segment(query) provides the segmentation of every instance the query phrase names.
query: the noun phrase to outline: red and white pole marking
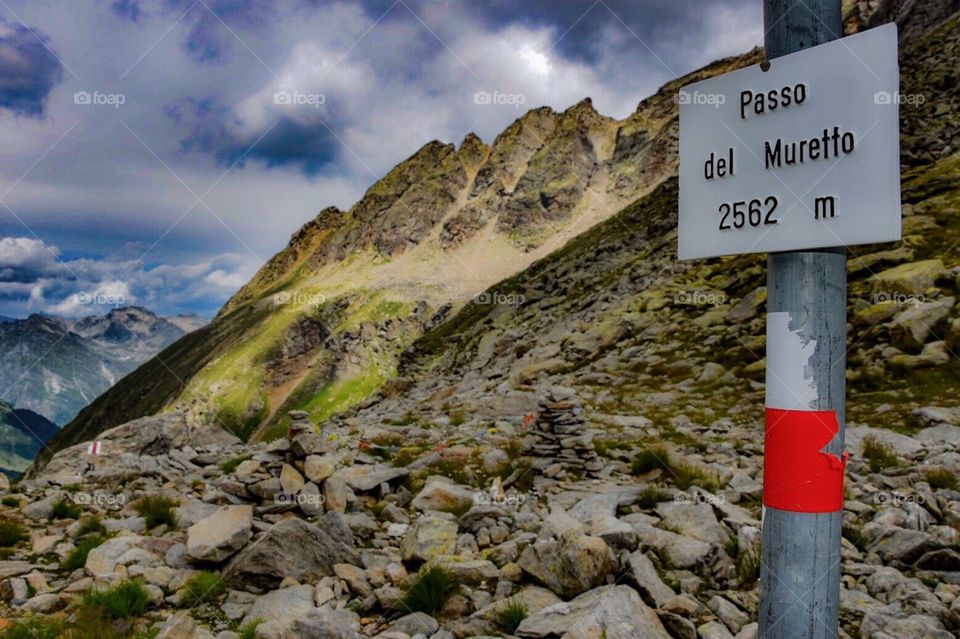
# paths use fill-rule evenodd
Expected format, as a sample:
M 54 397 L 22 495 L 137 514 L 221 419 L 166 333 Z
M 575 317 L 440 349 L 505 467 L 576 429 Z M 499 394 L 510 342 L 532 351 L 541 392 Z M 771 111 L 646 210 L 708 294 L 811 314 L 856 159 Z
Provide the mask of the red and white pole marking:
M 818 393 L 810 363 L 816 348 L 816 340 L 804 339 L 800 332 L 789 329 L 791 314 L 787 312 L 772 312 L 767 315 L 766 417 L 763 481 L 763 502 L 766 507 L 801 513 L 827 513 L 840 511 L 843 506 L 843 487 L 846 452 L 841 457 L 823 450 L 838 435 L 839 425 L 835 410 L 818 410 Z

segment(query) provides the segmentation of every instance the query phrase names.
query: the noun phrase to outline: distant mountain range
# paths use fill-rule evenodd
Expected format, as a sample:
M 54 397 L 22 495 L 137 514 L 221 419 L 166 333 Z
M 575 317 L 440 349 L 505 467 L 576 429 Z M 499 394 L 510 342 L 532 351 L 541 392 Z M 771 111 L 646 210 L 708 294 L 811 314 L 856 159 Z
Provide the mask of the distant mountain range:
M 75 319 L 36 314 L 21 320 L 0 318 L 0 386 L 0 400 L 18 409 L 26 409 L 56 424 L 66 424 L 85 406 L 127 374 L 187 333 L 206 324 L 201 317 L 189 315 L 166 318 L 140 307 L 125 307 L 112 310 L 104 315 Z
M 58 425 L 30 410 L 17 409 L 5 402 L 0 402 L 0 472 L 14 474 L 22 472 L 30 464 L 39 448 L 59 431 Z

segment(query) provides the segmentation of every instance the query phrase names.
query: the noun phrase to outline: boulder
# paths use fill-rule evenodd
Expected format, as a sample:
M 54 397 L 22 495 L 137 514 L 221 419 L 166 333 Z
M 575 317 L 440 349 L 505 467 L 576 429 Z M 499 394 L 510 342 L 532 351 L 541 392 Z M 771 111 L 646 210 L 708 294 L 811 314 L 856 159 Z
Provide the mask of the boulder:
M 656 512 L 661 516 L 664 527 L 678 531 L 680 534 L 712 544 L 722 545 L 729 540 L 730 534 L 718 521 L 711 504 L 705 503 L 662 502 L 656 506 Z
M 938 325 L 948 317 L 955 302 L 955 297 L 948 297 L 933 301 L 911 305 L 893 318 L 890 329 L 891 343 L 900 348 L 919 348 L 925 344 L 929 337 L 938 331 Z
M 253 515 L 252 506 L 246 505 L 222 506 L 216 512 L 192 525 L 187 532 L 187 557 L 191 560 L 201 562 L 219 562 L 225 560 L 241 549 L 250 541 L 252 534 Z
M 134 564 L 150 564 L 160 561 L 159 557 L 145 548 L 145 539 L 135 535 L 126 535 L 110 539 L 89 552 L 85 565 L 86 571 L 91 575 L 98 578 L 106 578 L 114 574 L 119 566 L 128 566 Z
M 286 622 L 285 625 L 292 625 L 293 620 L 305 615 L 315 607 L 314 600 L 314 587 L 310 585 L 298 585 L 271 591 L 257 598 L 244 616 L 244 621 L 249 622 L 259 619 L 265 622 L 275 621 Z
M 301 582 L 315 581 L 321 577 L 333 575 L 333 566 L 338 563 L 361 564 L 357 553 L 339 537 L 328 533 L 325 529 L 296 518 L 290 518 L 279 522 L 237 554 L 225 568 L 224 574 L 226 578 L 268 587 L 276 587 L 284 578 L 291 577 Z
M 212 639 L 213 635 L 209 630 L 199 624 L 190 616 L 189 611 L 179 611 L 167 618 L 156 637 L 156 639 Z
M 616 569 L 616 564 L 612 551 L 602 539 L 570 531 L 554 540 L 536 542 L 523 552 L 518 563 L 522 570 L 559 595 L 565 597 L 572 597 L 603 584 L 607 576 Z
M 934 284 L 937 278 L 944 270 L 944 265 L 941 259 L 933 259 L 903 264 L 880 272 L 870 277 L 869 281 L 874 291 L 879 294 L 885 294 L 892 298 L 898 296 L 915 295 L 921 295 Z
M 428 515 L 417 519 L 408 529 L 400 545 L 400 550 L 405 561 L 428 561 L 441 555 L 453 554 L 458 532 L 458 524 L 454 519 Z
M 661 580 L 652 561 L 642 552 L 637 551 L 631 554 L 628 558 L 630 573 L 641 592 L 658 607 L 662 607 L 676 596 L 675 592 Z
M 455 513 L 464 513 L 472 507 L 477 493 L 474 489 L 459 485 L 443 477 L 431 477 L 423 488 L 414 499 L 411 505 L 415 508 L 422 511 L 441 511 Z
M 595 639 L 601 637 L 608 639 L 671 639 L 655 613 L 645 605 L 636 591 L 626 585 L 603 586 L 585 593 L 568 602 L 563 602 L 550 606 L 530 615 L 521 623 L 516 632 L 516 636 L 537 639 L 557 637 L 561 639 Z
M 633 528 L 637 533 L 641 548 L 653 548 L 665 560 L 676 568 L 691 568 L 707 560 L 711 553 L 711 545 L 703 541 L 657 528 L 649 524 L 641 523 L 633 523 Z
M 284 464 L 281 469 L 280 480 L 281 490 L 284 495 L 295 495 L 304 487 L 305 481 L 303 476 L 292 466 L 288 464 Z
M 334 457 L 325 455 L 308 455 L 304 461 L 304 473 L 307 479 L 319 485 L 322 482 L 329 478 L 335 472 L 337 463 Z

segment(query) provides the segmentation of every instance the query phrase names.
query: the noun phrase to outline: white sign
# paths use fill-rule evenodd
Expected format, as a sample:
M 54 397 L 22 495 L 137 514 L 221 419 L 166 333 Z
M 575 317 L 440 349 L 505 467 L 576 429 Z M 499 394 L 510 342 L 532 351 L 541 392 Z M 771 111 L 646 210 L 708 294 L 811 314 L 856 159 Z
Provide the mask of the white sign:
M 683 87 L 680 93 L 680 143 L 679 258 L 685 259 L 885 242 L 900 239 L 901 228 L 898 108 L 900 104 L 896 25 L 890 24 L 769 61 L 769 65 L 756 65 Z

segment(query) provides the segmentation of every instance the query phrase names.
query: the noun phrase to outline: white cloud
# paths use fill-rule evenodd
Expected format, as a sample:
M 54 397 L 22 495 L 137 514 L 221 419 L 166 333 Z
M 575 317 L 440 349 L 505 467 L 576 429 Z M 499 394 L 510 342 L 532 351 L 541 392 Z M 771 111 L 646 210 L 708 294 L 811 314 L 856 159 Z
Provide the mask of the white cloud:
M 167 313 L 184 312 L 202 305 L 211 313 L 227 297 L 248 281 L 260 264 L 241 254 L 223 254 L 204 261 L 181 264 L 162 264 L 147 268 L 138 260 L 83 259 L 65 260 L 62 264 L 43 260 L 43 255 L 59 255 L 59 249 L 28 238 L 0 238 L 0 299 L 6 314 L 40 312 L 71 317 L 100 313 L 117 306 L 140 305 Z M 3 277 L 12 273 L 17 277 Z

